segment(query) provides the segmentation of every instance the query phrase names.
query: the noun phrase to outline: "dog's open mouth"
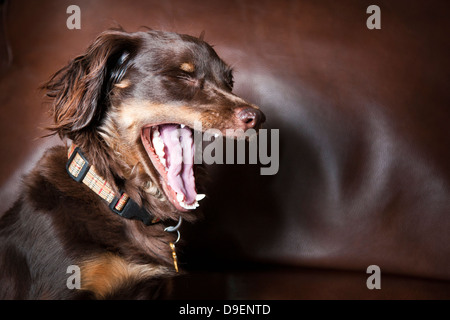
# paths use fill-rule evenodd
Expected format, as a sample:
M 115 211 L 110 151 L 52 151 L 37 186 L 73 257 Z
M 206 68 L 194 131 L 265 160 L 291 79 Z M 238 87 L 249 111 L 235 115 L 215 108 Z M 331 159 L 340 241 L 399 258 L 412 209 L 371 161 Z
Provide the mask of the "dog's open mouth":
M 141 139 L 144 147 L 150 159 L 157 170 L 161 177 L 161 183 L 166 195 L 176 208 L 181 211 L 193 210 L 199 206 L 198 202 L 206 196 L 203 194 L 197 194 L 195 185 L 194 168 L 194 151 L 193 130 L 190 128 L 181 124 L 160 124 L 144 127 L 141 132 Z

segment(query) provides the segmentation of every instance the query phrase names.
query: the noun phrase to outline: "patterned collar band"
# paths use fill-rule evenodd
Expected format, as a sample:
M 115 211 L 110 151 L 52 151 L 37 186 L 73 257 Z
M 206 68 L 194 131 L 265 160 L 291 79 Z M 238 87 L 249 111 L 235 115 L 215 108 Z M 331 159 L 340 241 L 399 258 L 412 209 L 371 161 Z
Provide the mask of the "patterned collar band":
M 79 148 L 73 143 L 68 150 L 68 161 L 66 165 L 66 170 L 71 178 L 78 182 L 82 182 L 107 202 L 111 211 L 127 219 L 134 219 L 142 221 L 146 225 L 157 224 L 161 220 L 157 218 L 140 206 L 124 192 L 121 192 L 120 195 L 116 195 L 109 183 L 95 171 L 95 167 L 91 166 Z

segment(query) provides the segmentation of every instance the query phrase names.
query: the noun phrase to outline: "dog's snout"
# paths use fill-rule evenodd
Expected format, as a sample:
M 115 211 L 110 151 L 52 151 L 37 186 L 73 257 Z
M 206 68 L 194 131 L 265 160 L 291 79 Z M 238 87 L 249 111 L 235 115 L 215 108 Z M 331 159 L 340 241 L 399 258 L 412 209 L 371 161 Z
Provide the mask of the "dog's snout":
M 242 107 L 244 108 L 239 108 L 236 110 L 236 114 L 238 118 L 243 124 L 246 129 L 255 128 L 253 129 L 258 129 L 263 122 L 265 122 L 265 115 L 259 110 L 252 107 Z

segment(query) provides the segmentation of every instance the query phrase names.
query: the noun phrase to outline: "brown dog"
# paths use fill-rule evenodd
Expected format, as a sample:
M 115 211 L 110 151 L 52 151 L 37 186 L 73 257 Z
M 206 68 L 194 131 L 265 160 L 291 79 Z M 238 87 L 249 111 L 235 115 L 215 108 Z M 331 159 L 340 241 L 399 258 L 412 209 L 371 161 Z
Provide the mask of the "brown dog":
M 0 220 L 0 299 L 154 298 L 163 292 L 165 280 L 176 274 L 176 236 L 177 227 L 171 227 L 182 218 L 192 222 L 195 218 L 194 210 L 204 195 L 197 194 L 196 169 L 194 165 L 193 128 L 196 122 L 200 122 L 204 130 L 215 128 L 226 134 L 226 129 L 258 129 L 265 117 L 257 107 L 232 94 L 233 79 L 231 70 L 203 40 L 186 35 L 155 31 L 128 33 L 121 30 L 110 30 L 101 34 L 88 48 L 87 52 L 56 73 L 44 87 L 53 101 L 51 112 L 54 118 L 52 132 L 73 142 L 70 148 L 58 147 L 50 149 L 24 179 L 24 187 L 19 200 Z M 67 284 L 72 270 L 81 277 L 80 286 L 73 288 Z

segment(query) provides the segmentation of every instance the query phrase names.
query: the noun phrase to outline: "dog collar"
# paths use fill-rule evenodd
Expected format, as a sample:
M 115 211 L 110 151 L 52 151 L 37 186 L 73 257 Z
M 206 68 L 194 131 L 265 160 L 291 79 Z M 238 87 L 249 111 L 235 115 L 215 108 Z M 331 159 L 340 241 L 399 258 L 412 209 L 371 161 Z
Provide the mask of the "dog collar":
M 68 150 L 68 161 L 66 165 L 66 170 L 71 178 L 78 182 L 82 182 L 107 202 L 111 211 L 127 219 L 134 219 L 142 221 L 146 225 L 157 224 L 161 220 L 155 217 L 149 212 L 140 206 L 124 192 L 122 192 L 118 195 L 114 192 L 112 186 L 102 177 L 96 172 L 94 167 L 90 165 L 86 158 L 78 147 L 73 143 Z

